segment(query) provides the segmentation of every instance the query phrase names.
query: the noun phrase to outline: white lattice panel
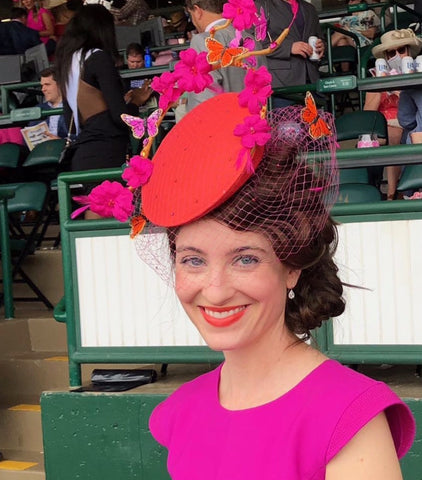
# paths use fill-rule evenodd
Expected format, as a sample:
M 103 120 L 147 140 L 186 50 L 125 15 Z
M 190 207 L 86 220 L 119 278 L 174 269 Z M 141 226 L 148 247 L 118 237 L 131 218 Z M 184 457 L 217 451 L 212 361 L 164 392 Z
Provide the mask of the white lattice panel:
M 365 287 L 369 290 L 345 287 L 345 296 L 347 303 L 346 312 L 334 322 L 334 344 L 371 344 L 375 345 L 392 344 L 396 345 L 405 344 L 422 345 L 422 240 L 422 220 L 405 221 L 388 221 L 344 224 L 339 227 L 339 247 L 335 258 L 340 269 L 341 278 L 344 282 Z
M 134 245 L 128 235 L 81 238 L 76 239 L 76 257 L 77 261 L 81 335 L 82 346 L 188 346 L 204 345 L 204 342 L 189 320 L 174 293 L 172 287 L 168 286 L 147 266 L 137 256 Z

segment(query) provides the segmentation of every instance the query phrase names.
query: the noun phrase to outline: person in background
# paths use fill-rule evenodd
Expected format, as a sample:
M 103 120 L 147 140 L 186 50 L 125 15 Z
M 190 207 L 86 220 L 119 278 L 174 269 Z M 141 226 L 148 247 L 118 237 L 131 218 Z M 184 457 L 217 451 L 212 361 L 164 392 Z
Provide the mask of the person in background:
M 371 44 L 379 31 L 380 19 L 373 10 L 369 9 L 367 10 L 355 12 L 351 15 L 343 17 L 338 24 L 342 29 L 347 30 L 354 34 L 358 37 L 360 47 L 367 46 Z M 332 46 L 343 46 L 347 45 L 356 46 L 353 38 L 339 32 L 333 32 L 331 39 Z M 366 0 L 348 0 L 348 5 L 366 4 Z
M 115 65 L 117 50 L 113 18 L 106 8 L 97 4 L 89 4 L 81 8 L 71 20 L 58 46 L 56 54 L 57 78 L 64 97 L 64 106 L 67 125 L 70 125 L 72 114 L 77 138 L 74 144 L 74 154 L 71 161 L 71 169 L 75 171 L 91 169 L 119 167 L 125 162 L 127 148 L 129 141 L 129 130 L 120 117 L 123 112 L 133 115 L 138 114 L 138 107 L 144 103 L 145 99 L 140 89 L 134 89 L 129 103 L 125 104 L 122 83 Z
M 385 111 L 381 110 L 387 118 L 389 138 L 389 144 L 412 143 L 409 133 L 416 131 L 422 131 L 422 116 L 417 107 L 418 104 L 422 106 L 422 97 L 420 89 L 406 89 L 399 92 L 386 92 L 375 94 L 366 101 L 372 103 L 371 110 L 375 109 L 376 99 L 375 95 L 379 96 L 380 100 L 380 105 Z M 416 57 L 420 52 L 422 48 L 422 40 L 416 36 L 412 29 L 401 29 L 386 32 L 381 37 L 381 42 L 371 50 L 375 58 L 385 58 L 390 69 L 396 73 L 401 73 L 401 59 L 406 56 Z M 386 166 L 388 188 L 387 195 L 387 199 L 390 200 L 397 198 L 397 187 L 402 170 L 402 166 Z M 393 112 L 388 113 L 389 106 L 395 112 L 396 118 L 392 117 Z M 405 130 L 403 139 L 402 132 L 402 128 Z
M 127 67 L 129 70 L 136 69 L 140 69 L 144 67 L 144 51 L 142 46 L 138 43 L 130 43 L 126 49 Z M 153 92 L 150 87 L 151 79 L 124 79 L 124 87 L 126 92 L 124 98 L 126 102 L 130 102 L 133 93 L 133 89 L 140 89 L 144 92 L 147 97 L 146 99 L 147 101 Z
M 320 59 L 324 55 L 325 47 L 317 13 L 313 5 L 304 0 L 297 0 L 299 7 L 297 17 L 291 28 L 287 37 L 278 49 L 267 57 L 268 68 L 273 78 L 273 88 L 286 87 L 316 82 L 319 78 L 319 61 L 309 60 L 314 51 L 308 42 L 310 36 L 318 37 L 315 48 Z M 292 9 L 289 0 L 255 0 L 258 10 L 263 7 L 268 24 L 268 36 L 262 43 L 265 48 L 289 25 L 292 19 Z M 292 104 L 291 101 L 281 98 L 273 97 L 273 106 L 280 107 Z
M 199 52 L 207 51 L 205 41 L 212 27 L 224 24 L 226 20 L 222 17 L 223 7 L 225 0 L 186 0 L 186 8 L 198 33 L 192 36 L 190 47 Z M 208 88 L 203 92 L 198 94 L 192 93 L 187 93 L 186 111 L 188 112 L 205 100 L 216 95 L 216 92 L 240 92 L 244 87 L 245 70 L 234 67 L 229 67 L 216 70 L 211 73 L 214 80 L 213 89 Z M 232 26 L 216 32 L 214 38 L 227 48 L 230 42 L 235 38 L 235 30 Z
M 22 0 L 22 4 L 28 10 L 28 15 L 27 26 L 38 31 L 42 41 L 46 46 L 47 53 L 50 57 L 54 53 L 56 46 L 55 28 L 53 16 L 50 11 L 42 7 L 39 1 L 35 0 Z
M 193 34 L 197 32 L 194 25 L 191 20 L 186 14 L 184 10 L 178 10 L 169 14 L 169 19 L 167 23 L 164 27 L 165 33 L 174 34 L 176 38 L 171 38 L 166 42 L 170 45 L 179 43 L 179 41 L 190 41 Z
M 40 72 L 40 77 L 41 87 L 44 97 L 44 102 L 38 105 L 43 110 L 49 110 L 63 107 L 62 95 L 56 79 L 56 73 L 55 68 L 51 67 Z M 51 115 L 42 120 L 48 124 L 51 139 L 66 138 L 68 131 L 65 120 L 64 115 Z M 33 121 L 29 125 L 35 125 L 40 122 Z
M 412 143 L 422 143 L 422 89 L 411 89 L 409 90 L 404 90 L 400 96 L 398 112 L 398 119 L 400 124 L 406 131 L 405 143 L 409 144 Z
M 138 43 L 131 43 L 127 46 L 126 51 L 127 65 L 128 69 L 139 69 L 144 67 L 144 50 L 142 46 Z
M 126 0 L 125 4 L 121 8 L 111 7 L 110 10 L 114 18 L 115 23 L 118 25 L 135 25 L 140 23 L 148 19 L 149 13 L 149 7 L 145 0 Z
M 48 5 L 49 9 L 54 17 L 55 27 L 55 34 L 58 41 L 63 34 L 67 24 L 74 15 L 74 11 L 70 10 L 67 5 L 68 2 L 65 0 L 49 0 Z
M 26 50 L 41 43 L 39 33 L 33 29 L 26 26 L 28 14 L 26 9 L 18 7 L 13 7 L 10 11 L 10 22 L 0 22 L 0 54 L 5 55 L 24 54 Z

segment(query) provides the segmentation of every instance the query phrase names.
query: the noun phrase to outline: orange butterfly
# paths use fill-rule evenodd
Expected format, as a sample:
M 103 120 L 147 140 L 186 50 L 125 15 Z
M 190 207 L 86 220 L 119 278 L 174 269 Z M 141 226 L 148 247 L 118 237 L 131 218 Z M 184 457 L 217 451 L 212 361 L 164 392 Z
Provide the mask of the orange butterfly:
M 137 216 L 132 218 L 130 224 L 131 224 L 131 228 L 130 237 L 132 239 L 136 237 L 137 235 L 141 233 L 144 228 L 146 224 L 146 221 L 144 217 L 140 216 Z
M 305 107 L 301 111 L 301 117 L 303 121 L 309 125 L 309 132 L 310 136 L 314 139 L 318 139 L 323 137 L 332 135 L 331 129 L 327 123 L 319 116 L 315 101 L 311 93 L 308 91 L 305 98 Z
M 223 67 L 230 66 L 236 58 L 238 56 L 246 52 L 248 50 L 243 47 L 226 47 L 222 44 L 213 38 L 209 37 L 205 39 L 206 48 L 208 49 L 207 60 L 210 64 L 219 64 Z

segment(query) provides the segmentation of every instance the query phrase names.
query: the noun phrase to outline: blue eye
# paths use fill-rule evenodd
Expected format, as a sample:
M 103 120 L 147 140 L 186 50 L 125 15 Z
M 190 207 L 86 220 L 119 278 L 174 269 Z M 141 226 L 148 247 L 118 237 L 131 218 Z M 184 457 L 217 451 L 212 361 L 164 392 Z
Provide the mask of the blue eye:
M 251 255 L 244 255 L 239 257 L 234 261 L 240 263 L 240 265 L 245 266 L 253 265 L 259 263 L 259 259 L 255 256 Z
M 199 267 L 204 265 L 205 263 L 203 259 L 199 257 L 185 257 L 181 259 L 180 263 L 186 265 L 194 267 Z

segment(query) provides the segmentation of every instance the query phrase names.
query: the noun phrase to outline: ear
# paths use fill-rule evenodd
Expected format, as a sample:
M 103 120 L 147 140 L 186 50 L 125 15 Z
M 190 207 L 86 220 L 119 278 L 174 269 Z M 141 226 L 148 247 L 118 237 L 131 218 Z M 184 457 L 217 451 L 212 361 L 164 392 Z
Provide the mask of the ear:
M 194 4 L 192 12 L 195 14 L 195 17 L 200 19 L 202 17 L 203 13 L 203 9 L 201 8 L 196 4 Z
M 286 285 L 288 289 L 294 289 L 297 283 L 299 278 L 302 271 L 297 269 L 292 269 L 290 267 L 287 273 Z

